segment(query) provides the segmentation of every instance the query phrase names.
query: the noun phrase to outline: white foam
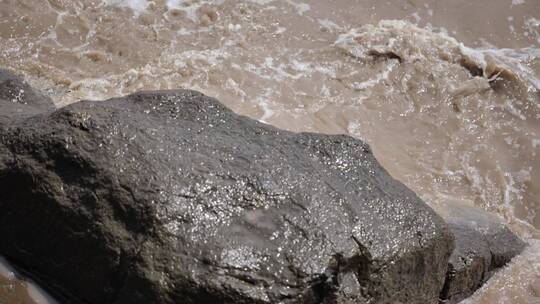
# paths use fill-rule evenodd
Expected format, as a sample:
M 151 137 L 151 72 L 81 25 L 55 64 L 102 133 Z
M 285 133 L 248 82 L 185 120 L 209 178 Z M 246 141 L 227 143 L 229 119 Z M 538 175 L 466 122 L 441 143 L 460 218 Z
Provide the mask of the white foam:
M 257 97 L 257 102 L 261 108 L 262 108 L 263 112 L 262 116 L 257 120 L 264 123 L 268 123 L 268 119 L 272 117 L 275 113 L 275 112 L 271 107 L 271 102 L 269 98 L 270 98 L 272 94 L 272 90 L 270 89 L 265 89 L 262 95 Z
M 276 28 L 276 32 L 275 30 L 274 34 L 278 34 L 278 35 L 283 33 L 286 32 L 287 29 L 285 27 L 279 26 Z
M 398 59 L 392 59 L 394 60 L 389 60 L 387 65 L 385 69 L 380 73 L 378 74 L 373 78 L 366 81 L 353 83 L 352 87 L 356 90 L 364 90 L 368 88 L 372 87 L 380 83 L 385 80 L 387 80 L 392 70 L 396 67 L 398 63 Z
M 341 27 L 332 21 L 328 19 L 317 19 L 318 22 L 321 26 L 322 27 L 329 30 L 341 30 Z
M 532 47 L 515 50 L 516 49 L 476 48 L 468 47 L 449 35 L 444 28 L 439 28 L 439 33 L 417 27 L 409 22 L 401 20 L 382 20 L 376 25 L 366 25 L 359 28 L 354 28 L 339 36 L 334 45 L 339 48 L 360 59 L 369 58 L 370 51 L 374 50 L 380 53 L 392 52 L 398 54 L 405 61 L 413 62 L 418 59 L 429 58 L 442 51 L 447 52 L 454 58 L 449 60 L 450 63 L 458 62 L 462 57 L 473 62 L 487 74 L 487 69 L 494 66 L 498 69 L 513 72 L 529 86 L 537 90 L 540 89 L 540 81 L 533 70 L 528 66 L 526 62 L 540 57 L 540 49 Z M 526 22 L 531 33 L 536 33 L 540 27 L 540 20 L 532 18 Z M 358 37 L 362 37 L 363 43 L 358 43 Z
M 229 24 L 228 27 L 229 30 L 235 32 L 239 31 L 242 28 L 240 24 Z
M 147 9 L 149 4 L 149 0 L 105 0 L 105 4 L 109 6 L 114 6 L 122 8 L 128 8 L 132 10 L 135 14 L 137 16 L 142 13 L 144 13 Z
M 540 20 L 536 18 L 533 17 L 528 19 L 525 22 L 525 28 L 527 32 L 523 33 L 525 34 L 529 34 L 535 36 L 536 38 L 537 43 L 540 44 Z
M 286 0 L 287 3 L 293 6 L 296 10 L 298 14 L 302 16 L 304 13 L 310 10 L 311 10 L 311 6 L 309 4 L 303 3 L 298 3 L 291 0 Z
M 266 5 L 274 1 L 275 0 L 247 0 L 250 2 L 255 3 L 261 5 Z
M 173 9 L 183 11 L 186 13 L 187 18 L 188 18 L 193 21 L 197 21 L 197 15 L 196 13 L 200 6 L 200 4 L 190 3 L 190 1 L 180 0 L 167 0 L 166 5 L 168 9 Z
M 225 0 L 204 0 L 200 1 L 188 0 L 167 0 L 166 5 L 169 10 L 173 9 L 185 12 L 187 18 L 193 21 L 197 21 L 198 17 L 197 13 L 200 8 L 204 5 L 221 5 Z
M 419 16 L 418 12 L 416 12 L 411 15 L 414 19 L 416 23 L 419 23 L 421 19 L 420 14 Z
M 15 277 L 15 271 L 8 263 L 4 258 L 0 256 L 0 276 L 4 277 L 8 279 L 14 279 Z

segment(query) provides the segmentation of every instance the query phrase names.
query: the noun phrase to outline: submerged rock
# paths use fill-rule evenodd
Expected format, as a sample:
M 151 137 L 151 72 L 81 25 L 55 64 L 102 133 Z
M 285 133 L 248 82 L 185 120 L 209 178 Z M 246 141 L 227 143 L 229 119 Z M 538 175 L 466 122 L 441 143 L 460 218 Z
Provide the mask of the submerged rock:
M 141 93 L 102 102 L 86 101 L 17 121 L 1 131 L 0 198 L 0 253 L 73 303 L 437 303 L 445 278 L 448 258 L 453 249 L 453 237 L 443 221 L 409 189 L 389 176 L 376 160 L 366 144 L 352 137 L 286 132 L 235 114 L 213 99 L 191 90 Z
M 22 77 L 8 70 L 0 68 L 0 124 L 7 122 L 22 116 L 31 116 L 43 112 L 55 110 L 55 107 L 51 99 L 30 87 L 23 79 Z
M 522 251 L 526 244 L 507 228 L 500 218 L 476 208 L 454 204 L 446 206 L 439 212 L 447 222 L 455 238 L 455 248 L 450 258 L 447 277 L 441 296 L 445 303 L 457 303 L 473 294 L 496 270 L 503 266 Z

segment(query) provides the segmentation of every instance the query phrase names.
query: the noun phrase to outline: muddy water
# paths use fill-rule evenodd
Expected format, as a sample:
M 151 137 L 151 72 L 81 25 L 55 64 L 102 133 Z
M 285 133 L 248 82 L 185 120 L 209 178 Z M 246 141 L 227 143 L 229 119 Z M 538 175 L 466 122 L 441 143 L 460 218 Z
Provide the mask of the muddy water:
M 145 89 L 191 88 L 216 97 L 237 112 L 289 130 L 349 134 L 367 141 L 380 161 L 392 175 L 410 187 L 435 209 L 443 212 L 446 205 L 455 203 L 475 205 L 498 215 L 532 245 L 470 299 L 468 303 L 540 303 L 540 61 L 540 2 L 533 0 L 420 1 L 414 0 L 342 0 L 338 1 L 262 0 L 239 1 L 223 0 L 71 0 L 0 0 L 0 65 L 23 72 L 32 84 L 48 92 L 60 106 L 82 99 L 103 99 Z M 2 287 L 7 284 L 0 282 L 0 299 L 25 295 Z
M 57 304 L 57 302 L 48 295 L 32 281 L 22 279 L 22 277 L 18 274 L 16 270 L 11 267 L 4 258 L 0 257 L 0 304 Z

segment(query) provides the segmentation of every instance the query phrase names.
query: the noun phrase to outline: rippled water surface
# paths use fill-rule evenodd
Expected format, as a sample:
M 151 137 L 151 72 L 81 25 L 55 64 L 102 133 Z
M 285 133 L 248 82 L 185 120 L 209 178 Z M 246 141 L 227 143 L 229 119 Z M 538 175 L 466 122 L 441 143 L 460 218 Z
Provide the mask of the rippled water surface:
M 415 0 L 341 0 L 337 1 L 263 0 L 238 1 L 220 0 L 84 0 L 0 0 L 0 65 L 23 73 L 33 85 L 49 93 L 60 106 L 82 99 L 104 99 L 144 89 L 191 88 L 214 96 L 237 112 L 289 130 L 349 134 L 367 141 L 380 161 L 392 175 L 411 188 L 436 210 L 443 212 L 446 205 L 455 203 L 475 205 L 499 215 L 531 246 L 466 302 L 471 303 L 540 303 L 540 40 L 540 2 L 536 0 L 419 1 Z M 23 282 L 0 277 L 0 303 L 31 303 Z

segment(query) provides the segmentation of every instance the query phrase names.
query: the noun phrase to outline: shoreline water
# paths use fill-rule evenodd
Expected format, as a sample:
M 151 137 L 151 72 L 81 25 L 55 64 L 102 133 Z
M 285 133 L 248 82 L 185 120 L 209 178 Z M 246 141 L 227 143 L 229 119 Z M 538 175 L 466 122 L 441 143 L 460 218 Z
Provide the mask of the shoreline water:
M 82 1 L 41 3 L 26 0 L 0 2 L 2 27 L 0 31 L 0 66 L 23 72 L 30 82 L 50 94 L 60 106 L 82 99 L 104 99 L 146 89 L 192 88 L 218 98 L 237 112 L 289 130 L 347 134 L 364 139 L 373 147 L 376 156 L 392 174 L 416 192 L 436 210 L 453 201 L 477 206 L 503 217 L 514 231 L 534 245 L 540 237 L 540 207 L 538 202 L 540 169 L 538 152 L 540 137 L 538 80 L 540 68 L 540 7 L 532 1 L 486 1 L 450 3 L 407 1 L 344 1 L 340 2 L 252 1 L 241 3 L 225 1 Z M 499 275 L 496 283 L 489 283 L 471 299 L 472 303 L 486 303 L 518 291 L 529 292 L 518 296 L 516 303 L 539 300 L 540 296 L 533 286 L 540 282 L 539 267 L 540 255 L 528 251 Z M 530 286 L 518 287 L 512 282 L 516 276 L 528 276 Z M 398 57 L 379 56 L 377 52 Z
M 34 282 L 28 279 L 24 279 L 9 263 L 6 259 L 0 256 L 0 303 L 13 304 L 59 304 L 51 296 Z

